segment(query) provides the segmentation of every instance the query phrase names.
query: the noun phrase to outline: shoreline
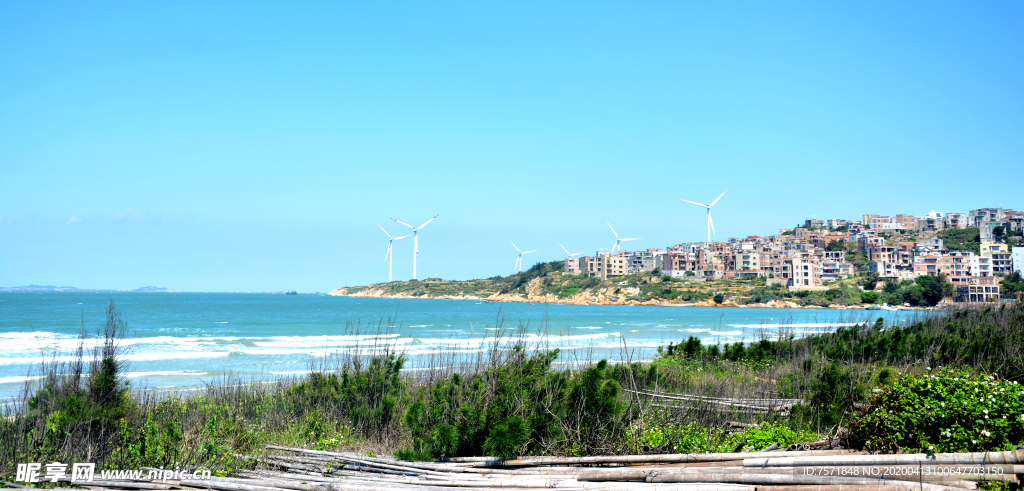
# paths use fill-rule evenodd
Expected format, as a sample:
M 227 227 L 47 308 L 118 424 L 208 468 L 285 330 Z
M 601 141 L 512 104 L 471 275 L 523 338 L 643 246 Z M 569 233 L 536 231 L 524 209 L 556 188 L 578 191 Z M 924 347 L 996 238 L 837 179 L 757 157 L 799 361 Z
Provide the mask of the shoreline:
M 660 300 L 650 300 L 642 302 L 623 299 L 622 297 L 612 300 L 602 292 L 595 293 L 587 291 L 578 293 L 570 297 L 562 298 L 550 294 L 536 295 L 529 293 L 525 296 L 514 294 L 494 294 L 487 297 L 472 295 L 449 295 L 431 296 L 427 295 L 389 294 L 378 288 L 371 288 L 348 294 L 349 287 L 341 287 L 324 295 L 335 297 L 401 299 L 473 300 L 494 303 L 541 303 L 596 306 L 639 306 L 662 307 L 702 307 L 725 308 L 759 308 L 825 310 L 871 310 L 870 307 L 832 304 L 826 307 L 818 306 L 804 306 L 788 300 L 777 301 L 773 300 L 766 303 L 740 304 L 728 299 L 720 305 L 711 300 L 688 303 L 672 303 Z M 937 310 L 937 307 L 928 308 L 916 307 L 902 307 L 887 309 L 877 306 L 880 311 L 892 311 L 903 310 L 926 311 Z

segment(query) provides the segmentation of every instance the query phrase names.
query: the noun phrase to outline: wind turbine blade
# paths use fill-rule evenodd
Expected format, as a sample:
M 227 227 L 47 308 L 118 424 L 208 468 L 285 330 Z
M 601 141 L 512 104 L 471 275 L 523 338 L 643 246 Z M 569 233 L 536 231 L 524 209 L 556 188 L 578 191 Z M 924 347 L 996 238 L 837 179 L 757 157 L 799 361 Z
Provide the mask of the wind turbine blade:
M 385 261 L 387 261 L 388 258 L 391 253 L 392 249 L 391 243 L 389 242 L 384 260 Z
M 559 242 L 560 247 L 567 253 L 565 254 L 569 254 L 568 250 L 562 246 Z
M 433 217 L 416 229 L 421 229 L 423 228 L 439 215 L 439 214 Z
M 576 256 L 582 254 L 583 254 L 583 252 L 580 252 L 576 253 L 572 253 L 568 255 L 571 257 Z
M 392 220 L 407 227 L 411 229 L 416 230 L 416 229 L 409 225 L 405 223 L 392 218 Z
M 682 201 L 693 204 L 703 207 L 707 208 L 709 206 L 703 204 L 687 200 L 682 200 Z
M 618 236 L 616 232 L 612 226 L 611 226 L 609 222 L 606 221 L 606 222 L 609 226 L 613 233 L 616 237 L 617 239 L 618 237 Z
M 394 238 L 391 240 L 398 240 L 409 237 L 412 235 L 410 234 L 411 235 L 407 235 Z
M 622 238 L 624 239 L 620 239 L 620 241 L 625 241 L 642 240 L 639 238 Z
M 709 212 L 708 217 L 708 222 L 711 227 L 712 233 L 716 235 L 716 233 L 714 227 L 712 218 Z
M 538 251 L 536 250 L 531 250 L 529 251 L 523 251 L 522 254 L 526 254 Z
M 521 252 L 515 244 L 510 240 L 510 242 L 517 251 L 517 252 Z
M 714 206 L 721 198 L 725 193 L 726 195 L 727 190 L 726 190 L 707 207 L 709 207 Z
M 388 234 L 384 228 L 383 230 L 383 227 L 378 224 L 377 224 L 380 229 L 389 237 L 389 240 L 391 237 L 389 233 Z

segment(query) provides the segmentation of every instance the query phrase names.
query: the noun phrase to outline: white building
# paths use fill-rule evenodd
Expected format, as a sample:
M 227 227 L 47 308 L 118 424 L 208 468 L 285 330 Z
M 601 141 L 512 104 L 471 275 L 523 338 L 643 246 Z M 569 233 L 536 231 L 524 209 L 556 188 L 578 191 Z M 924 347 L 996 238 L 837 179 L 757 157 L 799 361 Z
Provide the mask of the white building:
M 1024 273 L 1024 247 L 1020 247 L 1012 250 L 1011 252 L 1012 258 L 1012 270 L 1019 272 Z

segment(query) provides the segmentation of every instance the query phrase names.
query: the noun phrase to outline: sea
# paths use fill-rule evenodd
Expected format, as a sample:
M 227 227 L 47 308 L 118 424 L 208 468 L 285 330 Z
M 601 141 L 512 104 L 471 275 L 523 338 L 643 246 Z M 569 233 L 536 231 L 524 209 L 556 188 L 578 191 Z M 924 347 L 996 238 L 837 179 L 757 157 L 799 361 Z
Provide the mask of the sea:
M 126 362 L 123 370 L 134 390 L 163 390 L 201 386 L 221 380 L 262 380 L 301 376 L 340 353 L 369 353 L 385 346 L 406 356 L 405 370 L 417 370 L 437 361 L 439 354 L 477 356 L 511 339 L 529 348 L 558 349 L 560 361 L 608 359 L 614 361 L 650 359 L 659 347 L 695 336 L 708 344 L 746 342 L 786 335 L 802 336 L 883 318 L 887 325 L 906 324 L 929 314 L 920 312 L 850 310 L 576 305 L 529 303 L 495 303 L 477 300 L 393 299 L 330 297 L 322 294 L 63 292 L 0 292 L 0 401 L 13 401 L 31 381 L 38 383 L 41 363 L 71 360 L 84 332 L 86 353 L 94 347 L 105 322 L 108 305 L 112 302 L 128 326 L 120 345 Z

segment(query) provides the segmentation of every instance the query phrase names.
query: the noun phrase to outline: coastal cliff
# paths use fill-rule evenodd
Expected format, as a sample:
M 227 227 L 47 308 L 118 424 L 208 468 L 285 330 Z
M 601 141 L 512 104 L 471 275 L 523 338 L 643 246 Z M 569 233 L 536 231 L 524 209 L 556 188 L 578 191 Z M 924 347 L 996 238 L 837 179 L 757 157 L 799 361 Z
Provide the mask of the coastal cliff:
M 620 305 L 700 307 L 823 308 L 824 305 L 806 305 L 782 298 L 773 298 L 758 302 L 751 299 L 750 291 L 757 280 L 724 280 L 715 282 L 666 280 L 656 275 L 616 278 L 616 282 L 575 275 L 563 275 L 551 271 L 525 278 L 519 275 L 507 277 L 464 281 L 418 281 L 396 282 L 358 287 L 342 287 L 331 291 L 327 296 L 345 296 L 362 298 L 474 300 L 493 302 L 545 303 L 579 305 Z M 848 308 L 847 304 L 827 305 L 832 308 Z

